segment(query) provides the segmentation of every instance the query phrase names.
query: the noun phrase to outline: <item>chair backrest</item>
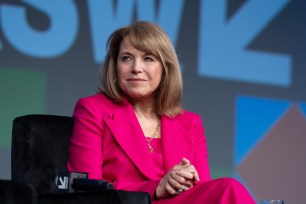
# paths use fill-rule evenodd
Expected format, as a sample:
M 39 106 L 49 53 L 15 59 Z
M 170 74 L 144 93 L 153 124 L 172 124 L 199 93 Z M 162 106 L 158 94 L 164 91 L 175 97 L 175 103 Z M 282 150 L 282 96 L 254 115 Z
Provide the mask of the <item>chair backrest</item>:
M 57 191 L 55 182 L 58 171 L 66 170 L 66 163 L 68 154 L 69 138 L 70 137 L 73 125 L 73 121 L 72 117 L 51 115 L 26 115 L 14 119 L 13 123 L 11 157 L 11 173 L 12 181 L 24 182 L 32 185 L 36 190 L 38 195 L 50 193 L 54 193 Z

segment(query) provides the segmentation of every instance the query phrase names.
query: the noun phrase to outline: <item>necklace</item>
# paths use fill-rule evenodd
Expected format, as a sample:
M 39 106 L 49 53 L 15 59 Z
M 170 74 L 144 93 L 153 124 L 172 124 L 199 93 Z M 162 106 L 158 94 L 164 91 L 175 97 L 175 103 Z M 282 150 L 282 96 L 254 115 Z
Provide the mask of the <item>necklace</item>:
M 151 153 L 154 153 L 154 150 L 151 144 L 150 143 L 155 137 L 160 127 L 160 121 L 158 118 L 157 125 L 154 132 L 151 136 L 152 137 L 147 138 L 149 137 L 145 137 L 146 139 L 147 144 L 149 149 Z

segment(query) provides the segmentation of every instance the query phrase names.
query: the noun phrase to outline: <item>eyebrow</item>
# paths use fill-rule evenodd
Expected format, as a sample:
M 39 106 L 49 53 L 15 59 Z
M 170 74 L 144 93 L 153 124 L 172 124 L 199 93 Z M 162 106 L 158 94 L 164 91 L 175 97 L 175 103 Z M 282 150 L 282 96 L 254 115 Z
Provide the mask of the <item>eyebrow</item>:
M 129 55 L 133 56 L 135 55 L 131 53 L 131 52 L 123 50 L 121 53 L 120 52 L 118 56 L 123 55 Z M 157 56 L 155 56 L 155 55 L 151 53 L 147 53 L 143 51 L 140 51 L 144 53 L 143 56 L 151 56 L 157 58 Z
M 128 51 L 124 51 L 118 54 L 120 55 L 125 54 L 130 55 L 134 55 Z

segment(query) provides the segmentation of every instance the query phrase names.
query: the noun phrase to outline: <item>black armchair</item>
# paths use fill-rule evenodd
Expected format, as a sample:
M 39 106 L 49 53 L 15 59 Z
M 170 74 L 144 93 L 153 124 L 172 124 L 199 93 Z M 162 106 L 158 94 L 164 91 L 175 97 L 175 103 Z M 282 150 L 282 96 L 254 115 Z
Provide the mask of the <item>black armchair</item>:
M 25 183 L 33 187 L 37 193 L 37 199 L 38 203 L 88 203 L 92 204 L 99 203 L 135 203 L 139 204 L 144 203 L 151 203 L 150 195 L 143 192 L 133 192 L 113 190 L 96 190 L 81 192 L 58 194 L 55 182 L 58 172 L 66 169 L 66 165 L 69 141 L 73 125 L 73 117 L 49 115 L 25 115 L 17 118 L 13 121 L 11 171 L 12 181 Z
M 35 189 L 32 186 L 25 183 L 19 182 L 14 182 L 10 180 L 0 180 L 0 203 L 3 204 L 36 204 L 37 202 L 37 197 Z

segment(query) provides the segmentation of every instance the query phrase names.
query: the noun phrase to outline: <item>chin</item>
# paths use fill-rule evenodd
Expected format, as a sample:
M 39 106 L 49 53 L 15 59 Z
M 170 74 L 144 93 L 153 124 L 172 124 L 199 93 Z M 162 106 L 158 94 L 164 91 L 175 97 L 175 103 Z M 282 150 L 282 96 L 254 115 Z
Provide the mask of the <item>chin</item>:
M 137 93 L 128 93 L 127 95 L 131 98 L 136 98 L 134 99 L 139 98 L 145 98 L 149 96 L 149 94 Z

